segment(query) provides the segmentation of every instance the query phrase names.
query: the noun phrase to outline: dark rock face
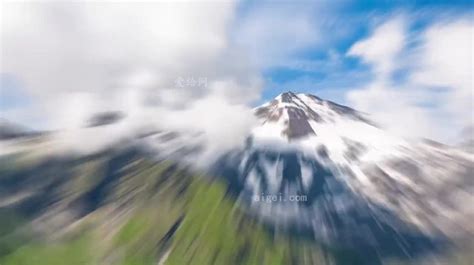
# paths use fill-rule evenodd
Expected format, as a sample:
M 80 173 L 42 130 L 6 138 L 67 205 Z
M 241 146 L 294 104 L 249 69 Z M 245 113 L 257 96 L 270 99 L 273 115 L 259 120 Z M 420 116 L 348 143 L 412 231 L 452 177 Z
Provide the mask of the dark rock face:
M 338 104 L 331 101 L 327 101 L 330 109 L 341 115 L 345 115 L 352 118 L 369 124 L 374 125 L 374 123 L 366 118 L 359 112 L 349 107 Z
M 123 119 L 125 116 L 123 113 L 119 112 L 102 112 L 104 113 L 99 113 L 90 118 L 90 119 L 87 123 L 86 127 L 96 127 L 108 125 L 113 124 Z
M 28 136 L 28 134 L 22 131 L 15 130 L 15 129 L 2 126 L 0 128 L 0 140 L 6 140 L 18 138 Z
M 40 135 L 40 133 L 38 132 L 34 132 L 17 124 L 15 124 L 6 120 L 2 119 L 0 119 L 0 140 L 8 140 L 20 138 L 36 136 Z
M 296 96 L 294 93 L 290 92 L 286 92 L 281 95 L 282 98 L 282 102 L 287 103 L 291 103 Z
M 295 139 L 311 135 L 316 135 L 309 123 L 308 118 L 306 114 L 303 110 L 297 108 L 289 107 L 287 108 L 288 114 L 288 126 L 284 133 L 288 136 L 289 139 Z
M 315 101 L 315 102 L 319 103 L 323 101 L 322 99 L 314 95 L 308 94 L 306 95 Z
M 264 119 L 266 121 L 278 121 L 280 118 L 282 114 L 282 109 L 280 109 L 276 108 L 278 104 L 278 101 L 274 100 L 272 100 L 268 106 L 264 107 L 260 107 L 256 109 L 255 114 L 258 118 Z
M 173 140 L 179 137 L 179 133 L 175 132 L 167 132 L 157 137 L 158 139 L 158 140 L 166 142 L 172 140 Z
M 343 140 L 345 144 L 347 147 L 347 149 L 344 154 L 344 157 L 349 160 L 353 161 L 357 161 L 361 154 L 363 154 L 367 149 L 367 147 L 360 143 L 346 138 L 343 138 Z

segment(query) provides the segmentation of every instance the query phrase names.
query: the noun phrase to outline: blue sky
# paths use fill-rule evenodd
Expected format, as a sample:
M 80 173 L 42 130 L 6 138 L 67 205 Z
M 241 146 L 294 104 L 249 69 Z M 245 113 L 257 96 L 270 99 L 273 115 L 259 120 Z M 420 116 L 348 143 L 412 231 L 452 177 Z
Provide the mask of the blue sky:
M 265 81 L 265 88 L 261 102 L 266 101 L 284 91 L 289 90 L 318 94 L 326 98 L 343 103 L 350 104 L 345 98 L 345 92 L 349 89 L 369 83 L 374 77 L 369 65 L 357 58 L 346 56 L 347 52 L 353 44 L 362 39 L 369 36 L 376 26 L 396 15 L 401 14 L 409 17 L 410 21 L 409 32 L 415 34 L 440 19 L 455 19 L 459 17 L 473 16 L 473 1 L 317 1 L 313 2 L 301 1 L 294 1 L 292 6 L 298 6 L 295 11 L 312 10 L 307 16 L 309 21 L 319 32 L 314 34 L 322 34 L 323 41 L 316 41 L 305 46 L 291 51 L 284 60 L 294 61 L 292 65 L 285 65 L 285 63 L 268 64 L 264 66 L 262 71 Z M 278 6 L 287 6 L 288 2 L 267 2 L 245 1 L 240 4 L 237 21 L 258 9 L 278 9 Z M 394 82 L 402 82 L 408 71 L 399 70 L 393 77 Z M 298 12 L 290 15 L 291 16 L 299 16 Z M 279 31 L 278 27 L 272 30 Z M 291 21 L 291 17 L 286 18 Z

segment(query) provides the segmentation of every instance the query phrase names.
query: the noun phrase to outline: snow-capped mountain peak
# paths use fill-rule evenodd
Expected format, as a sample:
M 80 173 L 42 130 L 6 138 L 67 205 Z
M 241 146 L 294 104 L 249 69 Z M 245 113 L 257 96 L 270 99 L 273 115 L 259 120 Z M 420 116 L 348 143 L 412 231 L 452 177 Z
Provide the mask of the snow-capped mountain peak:
M 296 94 L 292 92 L 286 92 L 279 95 L 269 102 L 255 109 L 255 113 L 261 123 L 261 133 L 265 134 L 265 132 L 290 140 L 295 140 L 318 135 L 315 124 L 335 123 L 342 120 L 349 120 L 363 122 L 370 125 L 374 125 L 363 114 L 348 107 L 340 105 L 330 101 L 324 100 L 316 96 L 308 94 Z M 253 134 L 259 134 L 258 130 Z
M 221 160 L 216 174 L 228 177 L 231 185 L 250 206 L 264 219 L 279 226 L 292 223 L 311 228 L 317 238 L 340 241 L 340 236 L 351 235 L 353 244 L 359 239 L 381 241 L 395 230 L 394 234 L 406 233 L 410 230 L 419 230 L 431 236 L 459 237 L 455 232 L 460 230 L 473 235 L 474 229 L 468 222 L 474 216 L 474 212 L 465 210 L 465 200 L 473 199 L 474 184 L 471 179 L 474 156 L 452 147 L 408 140 L 395 136 L 375 125 L 362 113 L 355 110 L 312 95 L 287 92 L 255 109 L 255 114 L 261 123 L 252 130 L 246 149 L 233 151 Z M 286 202 L 261 203 L 251 199 L 262 194 L 283 197 L 298 194 L 305 194 L 309 200 L 301 204 L 293 204 Z M 437 212 L 447 212 L 460 213 L 456 217 L 433 215 Z M 362 225 L 367 225 L 370 231 L 356 231 Z M 343 223 L 335 224 L 333 219 L 338 219 Z M 440 192 L 446 193 L 443 197 L 438 196 Z

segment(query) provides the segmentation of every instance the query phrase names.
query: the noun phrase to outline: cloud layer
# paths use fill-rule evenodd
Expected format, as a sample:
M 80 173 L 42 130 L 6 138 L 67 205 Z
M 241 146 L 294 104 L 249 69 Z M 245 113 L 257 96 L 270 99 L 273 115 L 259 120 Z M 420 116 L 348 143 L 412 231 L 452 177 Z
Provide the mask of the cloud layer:
M 449 143 L 455 143 L 460 140 L 456 138 L 463 128 L 470 126 L 473 120 L 473 89 L 472 70 L 474 25 L 471 20 L 461 18 L 454 20 L 440 21 L 425 28 L 413 35 L 409 30 L 410 18 L 400 16 L 388 20 L 377 27 L 369 37 L 355 43 L 348 52 L 347 56 L 356 56 L 371 66 L 375 77 L 372 82 L 365 86 L 348 92 L 347 99 L 354 107 L 372 114 L 377 120 L 393 131 L 403 136 L 432 138 Z M 404 74 L 404 78 L 396 78 L 399 73 Z
M 251 65 L 239 58 L 238 53 L 230 48 L 228 29 L 234 19 L 236 5 L 233 1 L 219 2 L 190 2 L 143 2 L 137 3 L 101 2 L 11 2 L 3 4 L 2 47 L 2 90 L 22 90 L 22 94 L 31 99 L 29 104 L 19 104 L 3 111 L 5 116 L 19 122 L 26 121 L 29 126 L 70 131 L 76 141 L 81 141 L 79 133 L 88 119 L 96 113 L 104 111 L 118 111 L 126 113 L 125 124 L 131 128 L 154 125 L 167 129 L 173 126 L 188 127 L 205 132 L 216 146 L 229 146 L 240 141 L 254 120 L 248 105 L 260 96 L 261 78 Z M 3 85 L 6 78 L 15 80 L 19 85 L 15 87 Z

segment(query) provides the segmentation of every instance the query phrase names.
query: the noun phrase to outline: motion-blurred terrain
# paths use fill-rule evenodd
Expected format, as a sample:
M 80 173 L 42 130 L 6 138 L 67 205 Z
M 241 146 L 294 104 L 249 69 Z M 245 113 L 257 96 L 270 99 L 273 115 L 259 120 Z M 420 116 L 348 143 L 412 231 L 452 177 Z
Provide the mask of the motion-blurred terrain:
M 34 133 L 6 121 L 1 124 L 0 195 L 0 264 L 271 264 L 472 264 L 473 234 L 473 154 L 459 149 L 429 141 L 409 141 L 391 135 L 382 130 L 363 113 L 311 95 L 287 92 L 254 110 L 261 123 L 251 130 L 244 148 L 231 150 L 206 167 L 198 167 L 193 163 L 201 154 L 206 144 L 199 132 L 169 131 L 164 128 L 150 128 L 93 153 L 76 153 L 60 148 L 59 132 Z M 95 130 L 113 127 L 123 116 L 119 113 L 101 113 L 91 119 L 83 130 Z M 289 200 L 295 196 L 305 199 L 299 201 Z

